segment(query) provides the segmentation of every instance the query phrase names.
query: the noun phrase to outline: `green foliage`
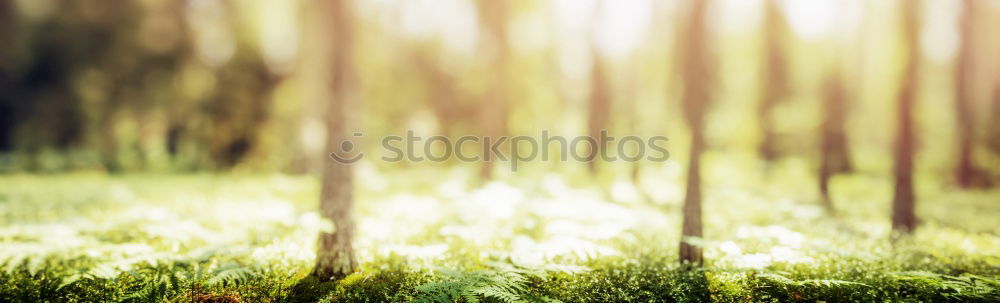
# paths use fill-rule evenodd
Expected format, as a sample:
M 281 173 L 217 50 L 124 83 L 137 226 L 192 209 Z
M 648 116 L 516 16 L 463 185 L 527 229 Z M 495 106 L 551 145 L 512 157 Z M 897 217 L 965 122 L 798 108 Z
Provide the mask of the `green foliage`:
M 922 271 L 900 273 L 893 275 L 899 280 L 916 290 L 922 290 L 926 292 L 936 301 L 963 302 L 996 302 L 1000 301 L 1000 280 L 990 278 L 971 274 L 964 274 L 960 276 L 952 276 Z
M 310 276 L 316 232 L 324 227 L 315 214 L 316 183 L 308 178 L 203 175 L 182 177 L 170 176 L 87 177 L 69 176 L 0 176 L 0 216 L 7 225 L 0 227 L 0 302 L 639 302 L 995 302 L 1000 300 L 1000 243 L 994 233 L 978 232 L 986 226 L 969 213 L 992 215 L 994 192 L 984 192 L 953 203 L 949 212 L 935 213 L 913 236 L 891 243 L 879 233 L 881 208 L 864 200 L 844 202 L 843 219 L 805 218 L 809 206 L 749 193 L 714 192 L 706 202 L 706 238 L 702 241 L 708 262 L 702 270 L 676 265 L 676 231 L 671 219 L 650 207 L 588 200 L 589 194 L 564 189 L 557 195 L 533 188 L 494 184 L 449 198 L 440 196 L 408 175 L 366 177 L 406 179 L 432 198 L 407 196 L 398 192 L 378 192 L 362 187 L 359 191 L 359 231 L 360 271 L 340 281 L 318 281 Z M 848 180 L 842 191 L 850 196 L 872 190 L 865 180 Z M 634 219 L 656 225 L 627 225 Z M 944 207 L 928 202 L 923 210 Z M 539 202 L 525 197 L 544 197 Z
M 292 297 L 287 301 L 294 302 L 314 302 L 318 299 L 322 302 L 406 302 L 411 301 L 419 294 L 415 287 L 428 282 L 434 277 L 430 272 L 414 269 L 407 267 L 405 261 L 397 258 L 390 258 L 377 261 L 381 268 L 355 273 L 338 282 L 320 282 L 312 277 L 307 277 L 301 280 L 291 292 Z
M 238 285 L 246 282 L 255 277 L 255 271 L 250 268 L 244 267 L 238 264 L 228 264 L 230 265 L 223 266 L 215 270 L 213 275 L 210 279 L 206 280 L 206 285 L 211 286 L 215 286 Z
M 704 271 L 700 269 L 682 267 L 664 258 L 652 258 L 644 257 L 637 260 L 623 260 L 619 258 L 611 258 L 590 264 L 591 271 L 571 274 L 560 274 L 552 283 L 559 286 L 555 288 L 559 298 L 566 302 L 701 302 L 707 300 L 709 295 L 709 286 Z
M 421 285 L 415 288 L 421 293 L 412 303 L 440 303 L 461 302 L 478 303 L 484 300 L 489 300 L 508 303 L 521 302 L 561 302 L 544 296 L 538 296 L 531 291 L 530 286 L 533 278 L 536 282 L 545 280 L 547 276 L 544 271 L 522 268 L 503 263 L 490 263 L 490 269 L 462 272 L 444 270 L 440 272 L 442 280 Z
M 875 299 L 869 297 L 871 286 L 863 283 L 850 281 L 831 279 L 813 279 L 795 280 L 779 274 L 757 273 L 751 273 L 748 279 L 751 288 L 755 290 L 753 295 L 756 300 L 765 301 L 830 301 Z

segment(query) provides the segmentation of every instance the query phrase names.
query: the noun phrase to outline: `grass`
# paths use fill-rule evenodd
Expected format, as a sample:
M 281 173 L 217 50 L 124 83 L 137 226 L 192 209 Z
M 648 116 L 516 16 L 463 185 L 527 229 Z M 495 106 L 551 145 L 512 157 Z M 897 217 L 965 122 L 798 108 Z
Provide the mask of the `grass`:
M 367 165 L 358 166 L 357 247 L 362 270 L 342 281 L 324 282 L 309 277 L 316 233 L 330 226 L 316 215 L 317 183 L 313 178 L 275 175 L 110 175 L 92 174 L 0 176 L 0 302 L 558 302 L 1000 302 L 1000 239 L 996 223 L 1000 217 L 999 191 L 955 192 L 928 174 L 920 175 L 919 229 L 914 235 L 890 242 L 888 213 L 891 184 L 884 176 L 862 173 L 833 180 L 838 216 L 827 217 L 817 203 L 807 165 L 791 161 L 767 173 L 710 155 L 706 173 L 706 238 L 697 240 L 705 248 L 706 268 L 692 270 L 676 264 L 682 179 L 676 163 L 645 171 L 639 185 L 619 180 L 602 181 L 604 190 L 577 174 L 558 175 L 542 173 L 520 178 L 508 176 L 482 186 L 467 184 L 472 170 L 416 168 L 406 172 L 382 173 Z

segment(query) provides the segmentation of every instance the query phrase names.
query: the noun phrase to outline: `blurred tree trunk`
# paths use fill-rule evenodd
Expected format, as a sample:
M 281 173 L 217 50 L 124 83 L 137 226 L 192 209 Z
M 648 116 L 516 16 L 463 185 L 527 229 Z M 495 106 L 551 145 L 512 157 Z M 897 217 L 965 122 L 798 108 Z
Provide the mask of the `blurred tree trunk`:
M 961 20 L 961 35 L 958 55 L 956 60 L 955 75 L 955 103 L 956 125 L 958 144 L 958 161 L 955 168 L 955 176 L 958 186 L 962 188 L 968 188 L 986 185 L 986 180 L 981 169 L 975 166 L 973 157 L 974 147 L 974 136 L 975 116 L 972 111 L 972 104 L 975 84 L 974 73 L 975 55 L 974 40 L 974 27 L 977 5 L 977 0 L 964 0 L 964 16 Z
M 498 141 L 500 137 L 507 135 L 507 121 L 509 113 L 508 88 L 508 70 L 510 63 L 510 49 L 508 44 L 507 25 L 508 1 L 482 0 L 476 1 L 480 27 L 482 27 L 481 38 L 484 55 L 489 61 L 493 73 L 492 84 L 488 90 L 484 99 L 485 103 L 481 108 L 481 119 L 485 135 L 490 139 L 483 142 L 491 144 Z M 483 180 L 491 179 L 493 175 L 493 167 L 496 160 L 495 154 L 489 161 L 484 161 L 481 167 L 480 176 Z M 485 154 L 490 152 L 484 150 Z
M 990 115 L 989 132 L 987 139 L 988 144 L 991 150 L 996 154 L 1000 155 L 1000 75 L 996 75 L 992 82 L 993 86 L 991 111 Z
M 772 117 L 774 108 L 788 96 L 787 66 L 785 50 L 782 44 L 786 36 L 787 25 L 776 0 L 766 0 L 765 5 L 763 27 L 763 53 L 764 57 L 761 98 L 758 107 L 758 118 L 762 134 L 762 140 L 759 147 L 759 152 L 762 158 L 768 161 L 773 160 L 779 156 L 778 137 L 775 132 Z
M 821 141 L 820 145 L 821 159 L 819 174 L 819 187 L 823 205 L 831 214 L 834 210 L 834 206 L 829 194 L 829 180 L 834 174 L 850 172 L 851 164 L 845 127 L 847 113 L 846 90 L 842 74 L 838 67 L 834 67 L 835 71 L 831 73 L 824 86 L 823 119 L 821 126 Z
M 820 130 L 820 145 L 821 161 L 819 169 L 819 185 L 821 202 L 829 214 L 835 213 L 835 207 L 829 192 L 829 182 L 831 177 L 840 173 L 848 173 L 853 170 L 847 133 L 845 128 L 849 112 L 851 100 L 856 100 L 861 94 L 864 74 L 862 69 L 847 69 L 846 66 L 859 65 L 864 65 L 864 49 L 854 45 L 865 45 L 865 35 L 863 31 L 868 27 L 863 24 L 845 41 L 840 41 L 841 46 L 838 54 L 845 54 L 850 53 L 843 47 L 851 47 L 856 54 L 857 58 L 850 58 L 845 55 L 839 55 L 833 66 L 828 74 L 823 86 L 823 93 L 822 120 Z M 841 7 L 841 15 L 849 9 Z M 839 19 L 842 23 L 846 18 L 842 15 Z
M 9 46 L 12 41 L 12 37 L 16 29 L 15 24 L 16 25 L 13 12 L 14 8 L 13 5 L 13 1 L 0 1 L 0 24 L 5 30 L 0 33 L 0 43 L 4 43 L 3 45 Z M 0 58 L 7 59 L 9 49 L 5 48 L 0 49 Z M 0 72 L 4 71 L 5 64 L 0 64 Z
M 341 279 L 355 271 L 357 264 L 352 245 L 355 226 L 352 216 L 353 200 L 353 186 L 351 164 L 325 159 L 327 164 L 323 172 L 321 184 L 320 210 L 322 217 L 332 221 L 335 229 L 331 232 L 323 231 L 319 237 L 316 264 L 312 274 L 321 280 Z M 327 134 L 326 150 L 337 154 L 345 159 L 350 158 L 348 144 L 351 138 L 347 133 L 346 113 L 348 100 L 354 92 L 354 68 L 351 61 L 352 29 L 348 0 L 330 0 L 328 9 L 332 44 L 330 59 L 331 64 L 330 91 L 332 95 L 327 110 L 326 122 Z
M 100 153 L 102 164 L 107 172 L 112 173 L 116 173 L 122 170 L 121 162 L 119 162 L 119 143 L 116 128 L 116 114 L 120 106 L 121 94 L 122 88 L 116 88 L 107 100 L 107 104 L 103 104 L 100 110 L 98 126 L 99 135 L 99 144 L 98 149 Z
M 700 244 L 691 242 L 692 238 L 702 238 L 702 195 L 700 169 L 700 158 L 705 146 L 705 115 L 711 99 L 710 86 L 713 75 L 712 59 L 707 44 L 708 33 L 706 27 L 707 1 L 691 0 L 687 23 L 680 45 L 684 45 L 681 56 L 683 86 L 682 103 L 686 120 L 692 132 L 687 179 L 686 192 L 683 209 L 682 239 L 680 243 L 679 256 L 680 262 L 699 265 L 703 264 L 702 250 Z
M 14 86 L 13 75 L 9 72 L 9 68 L 8 64 L 14 60 L 11 57 L 11 47 L 0 47 L 0 152 L 5 152 L 12 151 L 14 147 L 13 139 L 15 130 L 18 124 L 16 120 L 20 120 L 18 116 L 15 112 L 18 108 L 13 97 Z M 0 1 L 0 28 L 7 29 L 0 31 L 0 45 L 4 45 L 8 46 L 13 45 L 12 40 L 13 33 L 17 30 L 13 16 L 13 1 Z
M 591 17 L 590 40 L 591 63 L 590 84 L 590 92 L 588 99 L 587 134 L 593 145 L 589 146 L 586 160 L 588 169 L 592 175 L 598 172 L 598 161 L 602 159 L 600 155 L 606 151 L 607 142 L 601 131 L 606 131 L 610 115 L 610 90 L 607 75 L 607 64 L 597 40 L 597 28 L 600 21 L 600 14 L 604 8 L 606 1 L 600 0 L 594 5 L 594 10 Z
M 642 108 L 639 103 L 639 69 L 640 60 L 636 57 L 632 57 L 630 61 L 624 82 L 625 91 L 622 96 L 625 103 L 627 115 L 627 121 L 625 121 L 629 130 L 633 135 L 637 135 L 641 133 L 642 128 L 640 124 L 642 116 L 639 112 Z M 630 175 L 630 179 L 634 186 L 638 189 L 642 170 L 641 161 L 635 161 L 631 163 Z M 648 198 L 644 193 L 640 191 L 644 198 Z
M 416 72 L 420 77 L 425 88 L 425 99 L 426 105 L 434 115 L 437 121 L 439 129 L 444 132 L 444 136 L 458 136 L 463 127 L 474 126 L 476 121 L 470 118 L 474 116 L 474 108 L 463 102 L 464 97 L 460 88 L 456 87 L 456 78 L 443 68 L 438 55 L 439 49 L 423 45 L 411 45 L 409 55 Z
M 600 158 L 600 154 L 604 152 L 607 147 L 607 143 L 601 133 L 607 129 L 609 119 L 610 103 L 610 91 L 606 71 L 605 61 L 600 53 L 596 48 L 596 43 L 593 44 L 592 50 L 591 89 L 588 105 L 589 112 L 588 119 L 588 135 L 593 141 L 596 144 L 590 148 L 587 159 L 588 170 L 592 173 L 597 174 L 597 162 Z
M 892 224 L 893 230 L 904 233 L 908 233 L 914 230 L 917 224 L 915 214 L 915 197 L 913 181 L 914 153 L 915 146 L 913 112 L 918 90 L 920 66 L 920 44 L 919 40 L 921 0 L 902 1 L 902 13 L 904 44 L 904 50 L 907 59 L 899 94 L 897 113 L 897 136 L 895 144 L 894 172 L 895 178 L 895 185 L 892 212 Z

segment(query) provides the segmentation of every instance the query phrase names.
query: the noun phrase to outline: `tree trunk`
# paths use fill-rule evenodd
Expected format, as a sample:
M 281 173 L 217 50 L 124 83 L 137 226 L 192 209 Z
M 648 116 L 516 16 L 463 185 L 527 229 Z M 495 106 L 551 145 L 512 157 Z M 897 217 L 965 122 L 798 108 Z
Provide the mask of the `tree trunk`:
M 758 105 L 758 118 L 763 137 L 759 147 L 759 152 L 762 158 L 769 161 L 779 157 L 778 137 L 774 130 L 772 115 L 774 109 L 787 95 L 787 66 L 784 49 L 781 44 L 783 40 L 785 25 L 784 19 L 776 0 L 767 0 L 765 4 L 765 12 L 763 28 L 764 36 L 763 50 L 764 58 L 761 101 Z
M 605 67 L 605 62 L 600 53 L 595 49 L 592 51 L 591 92 L 589 97 L 588 134 L 596 144 L 590 148 L 587 160 L 588 168 L 592 174 L 597 172 L 597 162 L 600 158 L 600 154 L 604 152 L 607 144 L 600 132 L 606 130 L 609 118 L 610 104 L 610 95 Z M 591 48 L 597 48 L 595 45 Z
M 992 82 L 993 87 L 992 96 L 992 100 L 990 116 L 990 122 L 988 126 L 987 144 L 989 145 L 989 149 L 995 154 L 1000 155 L 1000 75 L 996 75 Z
M 705 114 L 711 100 L 709 88 L 712 78 L 711 55 L 706 45 L 707 33 L 705 19 L 708 1 L 693 0 L 689 2 L 691 6 L 686 31 L 679 45 L 685 45 L 680 62 L 684 79 L 682 100 L 685 118 L 692 132 L 691 150 L 688 170 L 686 194 L 683 209 L 683 218 L 682 239 L 680 243 L 679 256 L 680 262 L 701 266 L 703 263 L 701 246 L 688 240 L 702 237 L 702 214 L 701 203 L 702 197 L 700 167 L 700 157 L 705 145 L 704 128 Z
M 919 11 L 921 4 L 919 0 L 904 1 L 902 5 L 905 48 L 907 60 L 898 101 L 898 124 L 894 163 L 895 185 L 892 212 L 892 224 L 893 230 L 903 233 L 908 233 L 914 230 L 917 224 L 915 214 L 915 197 L 913 181 L 914 153 L 915 144 L 914 133 L 913 111 L 918 89 L 920 56 L 919 28 Z
M 701 127 L 697 127 L 693 132 L 687 176 L 686 192 L 683 209 L 683 215 L 682 238 L 680 244 L 679 256 L 681 264 L 685 263 L 703 265 L 702 249 L 698 243 L 691 242 L 692 238 L 700 239 L 703 235 L 702 230 L 702 197 L 700 167 L 700 157 L 703 150 L 704 140 Z
M 123 167 L 119 154 L 120 144 L 116 128 L 119 114 L 118 112 L 119 108 L 123 107 L 123 99 L 127 98 L 124 88 L 117 88 L 112 90 L 107 99 L 99 111 L 98 116 L 97 130 L 98 134 L 97 142 L 102 164 L 107 172 L 112 173 L 122 173 Z
M 11 47 L 0 48 L 0 152 L 8 152 L 14 150 L 15 144 L 13 140 L 15 136 L 15 130 L 22 118 L 17 112 L 20 108 L 16 104 L 13 97 L 14 91 L 14 81 L 9 70 L 10 67 L 8 62 L 13 62 L 10 58 Z M 0 32 L 0 45 L 12 45 L 11 38 L 18 29 L 14 21 L 12 12 L 13 6 L 13 1 L 0 1 L 0 28 L 8 29 Z
M 967 188 L 983 185 L 982 171 L 975 166 L 973 158 L 974 144 L 974 117 L 971 107 L 974 83 L 974 52 L 973 39 L 974 17 L 976 13 L 976 0 L 964 0 L 964 16 L 961 20 L 961 37 L 958 56 L 956 61 L 955 74 L 955 107 L 958 150 L 957 162 L 954 173 L 958 187 Z
M 352 216 L 353 201 L 352 170 L 348 163 L 343 163 L 325 158 L 327 164 L 323 170 L 320 201 L 320 212 L 323 218 L 330 220 L 336 228 L 330 232 L 321 232 L 318 242 L 316 264 L 312 274 L 321 280 L 340 279 L 355 271 L 357 264 L 352 245 L 355 225 Z M 348 99 L 353 93 L 353 68 L 351 60 L 351 49 L 352 41 L 349 5 L 346 0 L 330 0 L 329 15 L 333 44 L 331 51 L 331 91 L 332 97 L 328 105 L 326 118 L 327 134 L 326 150 L 335 153 L 343 159 L 351 158 L 350 151 L 354 147 L 347 133 L 346 114 Z
M 829 194 L 829 180 L 834 174 L 847 172 L 851 171 L 851 165 L 845 128 L 847 109 L 845 89 L 842 76 L 838 70 L 832 73 L 825 85 L 823 120 L 821 126 L 821 137 L 820 150 L 822 159 L 819 174 L 819 185 L 822 203 L 829 213 L 834 213 L 834 206 Z
M 627 114 L 626 125 L 632 134 L 641 134 L 640 122 L 641 116 L 639 112 L 641 108 L 638 101 L 638 89 L 639 85 L 638 72 L 638 68 L 639 60 L 633 57 L 629 62 L 627 75 L 624 80 L 625 84 L 625 92 L 622 99 L 625 103 L 626 110 Z M 640 178 L 641 174 L 641 161 L 633 161 L 631 164 L 630 179 L 634 186 L 639 189 Z M 644 193 L 640 191 L 643 198 L 647 198 Z
M 491 142 L 499 141 L 499 137 L 507 135 L 507 122 L 509 111 L 509 105 L 507 93 L 508 85 L 507 85 L 510 56 L 506 26 L 507 10 L 507 1 L 483 0 L 477 0 L 477 11 L 482 29 L 481 34 L 483 52 L 490 62 L 494 76 L 491 87 L 487 90 L 487 95 L 484 99 L 485 103 L 481 108 L 481 120 L 483 124 L 485 135 L 491 137 Z M 490 161 L 483 161 L 480 172 L 481 179 L 486 180 L 492 179 L 495 159 L 495 154 Z M 485 154 L 490 152 L 484 150 Z

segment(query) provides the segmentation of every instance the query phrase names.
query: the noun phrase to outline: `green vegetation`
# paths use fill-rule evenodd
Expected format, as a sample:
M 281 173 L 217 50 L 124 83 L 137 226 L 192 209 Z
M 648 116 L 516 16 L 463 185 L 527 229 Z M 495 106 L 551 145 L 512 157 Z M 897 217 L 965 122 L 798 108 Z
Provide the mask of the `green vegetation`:
M 644 180 L 667 180 L 663 183 L 611 181 L 605 194 L 593 180 L 540 173 L 539 177 L 502 179 L 480 186 L 465 183 L 472 170 L 419 168 L 387 174 L 363 165 L 359 170 L 357 251 L 362 270 L 339 282 L 320 282 L 308 276 L 313 264 L 316 232 L 329 227 L 316 212 L 317 181 L 313 178 L 272 175 L 142 175 L 108 176 L 101 174 L 0 176 L 0 290 L 1 302 L 314 302 L 701 302 L 856 302 L 995 302 L 1000 299 L 1000 239 L 994 222 L 978 218 L 1000 218 L 996 190 L 956 194 L 935 186 L 921 186 L 920 230 L 891 242 L 887 200 L 892 187 L 887 178 L 862 174 L 836 178 L 838 215 L 830 219 L 807 194 L 789 190 L 810 182 L 803 167 L 786 160 L 766 178 L 713 157 L 707 163 L 708 179 L 706 239 L 692 240 L 705 248 L 706 268 L 689 270 L 676 264 L 681 187 L 675 161 L 659 170 L 647 170 Z M 431 173 L 448 177 L 431 180 L 419 177 Z
M 363 0 L 0 0 L 0 302 L 901 302 L 1000 302 L 1000 55 L 1000 1 L 696 0 L 453 0 L 449 1 Z

